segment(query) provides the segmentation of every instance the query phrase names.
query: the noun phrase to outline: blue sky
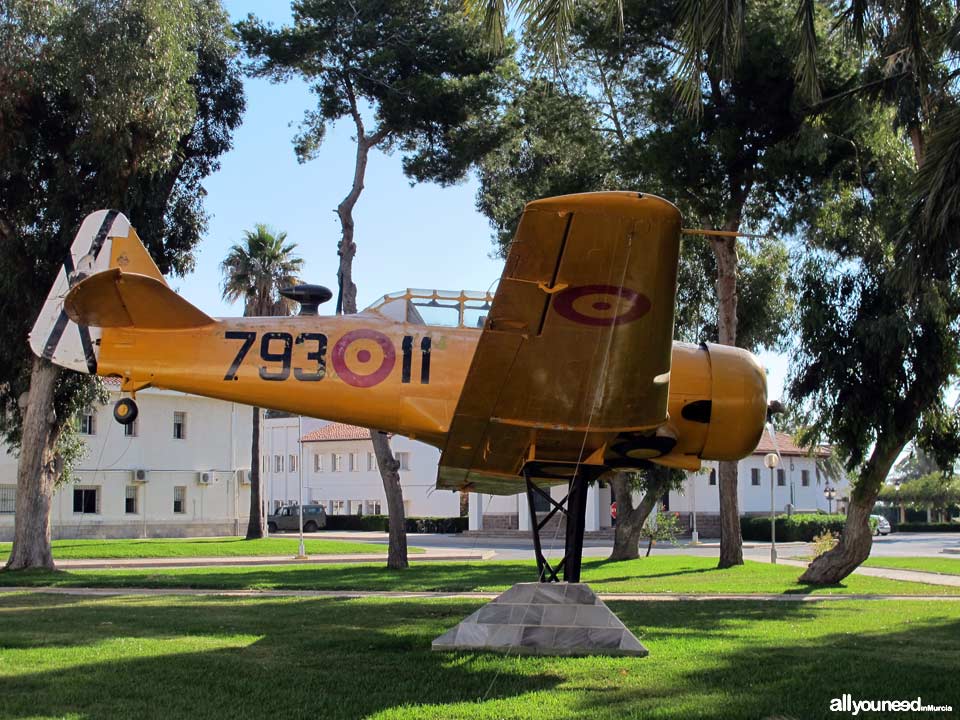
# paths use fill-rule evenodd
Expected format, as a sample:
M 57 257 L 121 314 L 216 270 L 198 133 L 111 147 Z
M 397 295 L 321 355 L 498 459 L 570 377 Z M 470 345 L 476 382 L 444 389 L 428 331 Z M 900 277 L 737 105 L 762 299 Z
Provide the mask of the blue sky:
M 335 208 L 349 190 L 354 164 L 353 123 L 342 121 L 329 130 L 318 159 L 299 165 L 291 141 L 303 113 L 315 103 L 305 84 L 295 80 L 280 85 L 257 79 L 245 79 L 247 107 L 243 123 L 234 136 L 234 148 L 222 158 L 221 170 L 206 180 L 206 206 L 211 218 L 206 236 L 197 251 L 196 272 L 171 282 L 185 298 L 212 316 L 240 315 L 242 308 L 222 301 L 220 263 L 230 247 L 258 222 L 288 233 L 304 261 L 303 280 L 335 288 L 339 231 Z M 361 308 L 388 292 L 408 287 L 485 290 L 500 276 L 503 261 L 493 258 L 492 232 L 486 219 L 475 208 L 476 180 L 446 188 L 430 184 L 412 186 L 403 174 L 399 155 L 387 156 L 376 150 L 370 154 L 364 191 L 355 210 L 357 254 L 353 268 Z M 289 4 L 280 0 L 226 0 L 224 4 L 235 22 L 250 13 L 277 25 L 290 20 Z M 780 397 L 787 360 L 767 353 L 761 356 L 770 373 L 770 396 Z

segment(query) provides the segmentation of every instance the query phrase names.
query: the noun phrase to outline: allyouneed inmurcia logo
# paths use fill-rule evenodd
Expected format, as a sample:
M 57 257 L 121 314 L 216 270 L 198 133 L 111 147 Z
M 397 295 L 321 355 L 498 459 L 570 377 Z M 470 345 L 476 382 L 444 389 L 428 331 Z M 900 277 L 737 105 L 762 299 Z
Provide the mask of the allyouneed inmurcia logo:
M 854 700 L 850 694 L 844 694 L 839 698 L 833 698 L 830 703 L 830 710 L 834 712 L 844 712 L 856 716 L 862 713 L 897 712 L 952 712 L 952 706 L 946 705 L 937 705 L 925 704 L 920 697 L 910 700 Z

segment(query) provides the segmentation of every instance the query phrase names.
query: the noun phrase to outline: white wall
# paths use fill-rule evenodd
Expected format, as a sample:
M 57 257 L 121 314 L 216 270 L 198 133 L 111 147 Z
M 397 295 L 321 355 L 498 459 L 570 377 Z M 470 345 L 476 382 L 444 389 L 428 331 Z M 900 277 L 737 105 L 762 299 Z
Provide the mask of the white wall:
M 173 535 L 233 533 L 244 526 L 248 515 L 249 486 L 239 482 L 236 470 L 250 468 L 249 440 L 252 428 L 252 410 L 246 406 L 168 391 L 149 389 L 137 394 L 139 412 L 133 437 L 124 436 L 123 427 L 112 418 L 113 403 L 120 393 L 111 393 L 111 401 L 95 410 L 94 434 L 83 436 L 87 451 L 74 471 L 75 481 L 63 484 L 55 494 L 51 517 L 53 537 Z M 84 487 L 99 488 L 99 513 L 74 513 L 74 490 Z M 0 453 L 0 486 L 16 486 L 17 459 L 6 450 Z M 173 438 L 173 412 L 186 412 L 186 431 L 184 439 Z M 14 521 L 13 513 L 0 513 L 0 537 L 12 537 Z M 137 513 L 126 513 L 126 487 L 136 487 Z M 174 487 L 186 488 L 182 513 L 174 513 Z M 209 486 L 198 483 L 199 472 L 214 471 Z M 139 469 L 147 470 L 147 482 L 135 482 L 132 473 Z
M 375 459 L 371 470 L 367 455 L 373 452 L 373 442 L 365 440 L 333 440 L 303 443 L 304 502 L 319 502 L 331 513 L 331 501 L 343 501 L 343 513 L 357 514 L 358 506 L 363 514 L 373 514 L 371 509 L 379 501 L 381 514 L 387 514 L 387 505 L 383 485 Z M 404 505 L 408 516 L 457 517 L 460 513 L 460 493 L 436 489 L 437 469 L 441 451 L 426 444 L 396 435 L 389 440 L 394 453 L 406 452 L 409 459 L 408 470 L 400 470 L 400 483 L 403 488 Z M 275 473 L 273 456 L 283 448 L 287 456 L 297 453 L 297 418 L 278 418 L 264 421 L 272 442 L 270 471 L 267 475 L 267 490 L 272 501 L 295 502 L 298 493 L 296 472 Z M 343 468 L 337 472 L 332 470 L 331 456 L 334 452 L 343 456 Z M 304 417 L 303 435 L 321 426 L 325 423 L 308 423 Z M 323 471 L 314 470 L 314 457 L 317 453 L 323 456 Z M 359 462 L 356 470 L 350 470 L 350 453 L 355 453 Z

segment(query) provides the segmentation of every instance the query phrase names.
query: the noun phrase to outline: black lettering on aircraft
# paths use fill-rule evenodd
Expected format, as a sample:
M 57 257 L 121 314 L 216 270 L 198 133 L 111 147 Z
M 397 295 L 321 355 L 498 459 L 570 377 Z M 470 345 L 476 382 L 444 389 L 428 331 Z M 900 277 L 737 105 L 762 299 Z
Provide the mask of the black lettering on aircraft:
M 297 380 L 302 381 L 318 381 L 324 379 L 326 372 L 326 361 L 327 339 L 326 335 L 319 333 L 301 333 L 296 339 L 297 344 L 312 342 L 316 342 L 316 349 L 307 353 L 307 360 L 317 361 L 316 371 L 306 371 L 299 367 L 294 367 L 294 374 Z
M 298 381 L 309 382 L 320 381 L 326 377 L 326 357 L 328 342 L 327 335 L 320 333 L 301 333 L 295 339 L 289 332 L 268 332 L 261 335 L 260 356 L 265 363 L 280 363 L 280 368 L 259 367 L 259 378 L 270 381 L 285 381 L 290 377 L 293 344 L 302 345 L 307 349 L 306 360 L 316 362 L 315 369 L 307 367 L 293 367 L 293 375 Z M 242 340 L 243 343 L 225 375 L 223 380 L 237 380 L 238 370 L 257 337 L 257 333 L 248 331 L 226 331 L 225 338 L 229 340 Z M 401 383 L 411 383 L 414 336 L 403 336 L 402 347 Z M 430 359 L 432 340 L 427 336 L 420 340 L 421 361 L 420 384 L 430 384 Z M 276 342 L 282 343 L 282 349 L 276 350 Z M 313 349 L 306 343 L 315 343 Z
M 256 338 L 256 332 L 227 331 L 225 334 L 226 339 L 231 340 L 245 340 L 224 377 L 224 380 L 236 380 L 239 367 Z
M 290 373 L 293 339 L 291 334 L 280 332 L 270 332 L 262 334 L 260 356 L 266 362 L 281 362 L 281 370 L 274 372 L 270 371 L 266 366 L 261 366 L 259 372 L 261 379 L 273 381 L 282 381 L 287 379 Z M 270 343 L 275 340 L 282 341 L 283 348 L 279 353 L 270 351 Z

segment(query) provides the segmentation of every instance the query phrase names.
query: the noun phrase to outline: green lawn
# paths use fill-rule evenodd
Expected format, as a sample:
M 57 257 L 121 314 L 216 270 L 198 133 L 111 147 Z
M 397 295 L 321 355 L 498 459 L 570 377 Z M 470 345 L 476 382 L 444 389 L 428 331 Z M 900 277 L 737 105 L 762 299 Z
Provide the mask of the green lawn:
M 609 605 L 651 651 L 648 658 L 541 658 L 483 654 L 431 653 L 429 642 L 478 607 L 480 603 L 450 600 L 179 597 L 84 597 L 13 594 L 0 597 L 0 718 L 129 718 L 167 720 L 173 718 L 242 720 L 246 718 L 403 719 L 508 718 L 621 720 L 625 718 L 838 718 L 829 709 L 831 699 L 848 692 L 856 699 L 914 699 L 958 707 L 956 638 L 960 635 L 960 604 L 939 602 L 846 601 L 825 603 L 703 602 L 616 602 Z
M 83 570 L 56 572 L 0 572 L 0 586 L 51 585 L 65 587 L 91 586 L 102 587 L 170 587 L 175 588 L 442 591 L 502 590 L 517 582 L 532 581 L 537 577 L 533 561 L 487 561 L 472 563 L 441 563 L 417 564 L 402 572 L 389 571 L 381 564 L 311 565 L 162 569 Z M 670 592 L 699 594 L 736 593 L 900 594 L 958 595 L 960 588 L 946 587 L 852 575 L 836 586 L 816 587 L 798 584 L 800 568 L 747 561 L 743 566 L 718 571 L 715 559 L 690 556 L 657 556 L 633 561 L 612 563 L 604 560 L 586 560 L 583 566 L 583 579 L 599 592 L 620 593 L 659 593 Z
M 126 539 L 110 540 L 92 539 L 58 540 L 52 542 L 54 559 L 180 558 L 244 556 L 294 556 L 298 553 L 299 539 L 295 537 L 273 537 L 248 541 L 238 537 L 170 539 Z M 320 539 L 304 539 L 307 554 L 369 554 L 386 553 L 387 544 L 380 544 Z M 0 543 L 0 561 L 5 560 L 9 554 L 12 543 Z M 411 553 L 425 552 L 420 548 L 408 548 Z
M 864 565 L 874 567 L 893 568 L 956 575 L 960 575 L 960 557 L 955 558 L 901 557 L 892 558 L 886 557 L 868 558 Z

